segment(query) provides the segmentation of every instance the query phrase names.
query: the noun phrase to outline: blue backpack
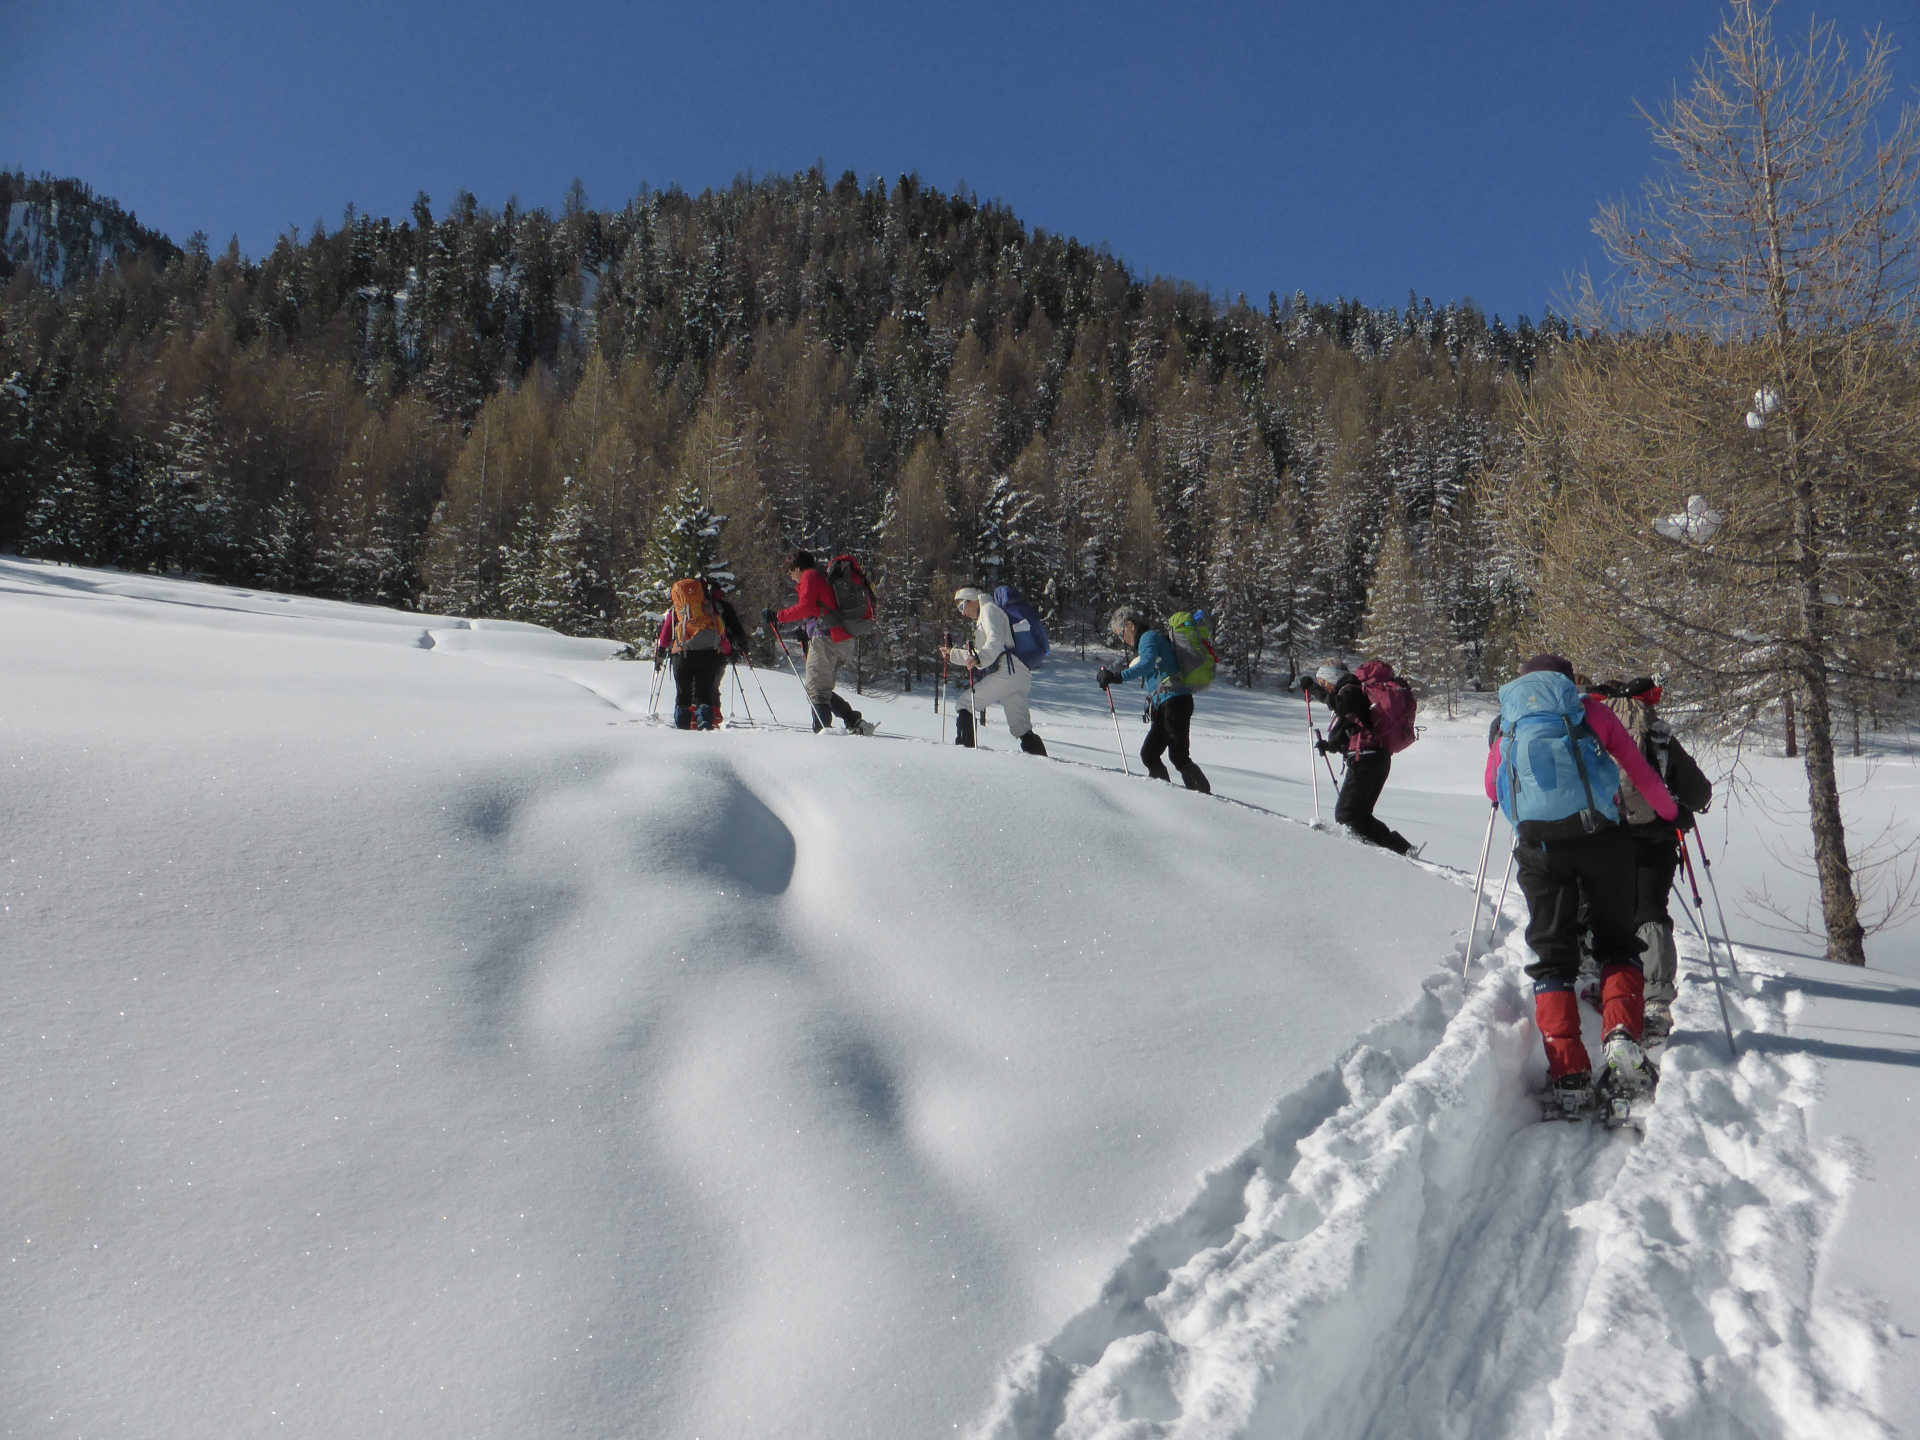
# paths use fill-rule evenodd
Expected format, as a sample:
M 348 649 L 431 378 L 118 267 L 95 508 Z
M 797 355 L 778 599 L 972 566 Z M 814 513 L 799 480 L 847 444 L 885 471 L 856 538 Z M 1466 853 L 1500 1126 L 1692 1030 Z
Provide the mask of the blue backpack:
M 1572 681 L 1558 672 L 1544 671 L 1523 675 L 1500 688 L 1501 763 L 1497 781 L 1500 806 L 1522 841 L 1552 841 L 1594 833 L 1621 820 L 1615 798 L 1620 786 L 1619 769 L 1588 724 L 1579 691 Z
M 1030 669 L 1037 668 L 1044 663 L 1050 652 L 1050 643 L 1043 623 L 1036 608 L 1012 585 L 1000 585 L 993 592 L 993 602 L 1007 614 L 1012 625 L 1014 654 Z

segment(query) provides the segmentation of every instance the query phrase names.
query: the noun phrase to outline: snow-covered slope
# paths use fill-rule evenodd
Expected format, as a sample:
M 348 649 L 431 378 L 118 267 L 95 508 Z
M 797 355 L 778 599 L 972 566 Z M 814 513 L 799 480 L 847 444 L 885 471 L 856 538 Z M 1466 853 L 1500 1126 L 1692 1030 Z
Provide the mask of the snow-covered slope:
M 1729 1064 L 1709 988 L 1688 986 L 1662 1098 L 1644 1141 L 1527 1123 L 1538 1067 L 1510 901 L 1491 966 L 1456 974 L 1485 812 L 1474 762 L 1482 721 L 1437 722 L 1401 764 L 1383 812 L 1443 863 L 1413 865 L 1315 831 L 1293 700 L 1209 691 L 1194 743 L 1220 794 L 1212 800 L 1120 775 L 1112 722 L 1085 665 L 1062 658 L 1035 697 L 1055 764 L 1016 755 L 996 725 L 979 753 L 939 746 L 930 695 L 861 698 L 879 737 L 825 740 L 771 724 L 805 713 L 791 676 L 747 685 L 758 726 L 690 736 L 647 722 L 652 671 L 547 632 L 0 560 L 0 725 L 8 764 L 0 890 L 7 1286 L 0 1293 L 0 1420 L 6 1433 L 757 1436 L 1877 1434 L 1920 1413 L 1903 1381 L 1920 1315 L 1897 1216 L 1911 1186 L 1912 989 L 1898 978 L 1743 950 L 1733 1000 L 1745 1053 Z

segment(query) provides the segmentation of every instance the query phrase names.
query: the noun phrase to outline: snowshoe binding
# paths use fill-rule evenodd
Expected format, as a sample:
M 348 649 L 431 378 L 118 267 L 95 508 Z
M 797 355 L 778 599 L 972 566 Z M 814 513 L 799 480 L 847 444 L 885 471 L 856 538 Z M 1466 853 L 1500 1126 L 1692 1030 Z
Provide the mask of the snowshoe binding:
M 1579 1071 L 1559 1076 L 1550 1082 L 1542 1097 L 1543 1119 L 1547 1121 L 1584 1121 L 1593 1117 L 1595 1106 L 1595 1094 L 1591 1072 Z
M 1605 1038 L 1602 1068 L 1594 1087 L 1597 1104 L 1597 1117 L 1609 1130 L 1629 1123 L 1639 1127 L 1651 1106 L 1659 1072 L 1641 1044 L 1623 1028 L 1615 1028 Z

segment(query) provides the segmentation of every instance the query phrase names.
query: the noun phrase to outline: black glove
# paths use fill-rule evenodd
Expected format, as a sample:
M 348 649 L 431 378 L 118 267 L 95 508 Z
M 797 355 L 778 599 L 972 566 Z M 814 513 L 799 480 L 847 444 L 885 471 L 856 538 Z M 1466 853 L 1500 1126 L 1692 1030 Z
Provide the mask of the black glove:
M 766 608 L 762 613 L 764 622 L 770 626 L 776 625 L 778 622 L 777 612 L 771 608 Z
M 1101 666 L 1098 671 L 1096 677 L 1097 684 L 1104 690 L 1121 678 L 1119 673 L 1114 671 L 1107 667 Z
M 1320 754 L 1325 755 L 1334 753 L 1334 748 L 1326 739 L 1322 738 L 1315 741 L 1315 748 Z
M 656 648 L 653 655 L 653 666 L 656 671 L 660 670 L 664 663 L 667 652 L 664 648 Z

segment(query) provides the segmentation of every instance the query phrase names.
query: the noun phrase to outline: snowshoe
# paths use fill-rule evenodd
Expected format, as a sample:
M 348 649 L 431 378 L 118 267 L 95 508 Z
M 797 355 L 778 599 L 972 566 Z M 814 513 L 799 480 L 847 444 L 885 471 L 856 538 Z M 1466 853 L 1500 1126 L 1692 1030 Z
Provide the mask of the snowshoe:
M 1547 1121 L 1584 1121 L 1594 1116 L 1595 1094 L 1591 1073 L 1584 1071 L 1563 1075 L 1551 1081 L 1542 1096 L 1543 1119 Z
M 855 720 L 848 728 L 848 733 L 870 736 L 876 732 L 879 727 L 878 723 L 863 718 Z
M 1651 1107 L 1659 1071 L 1648 1057 L 1643 1046 L 1623 1028 L 1617 1028 L 1606 1037 L 1601 1072 L 1594 1086 L 1597 1102 L 1597 1118 L 1609 1129 L 1625 1124 L 1640 1124 Z

